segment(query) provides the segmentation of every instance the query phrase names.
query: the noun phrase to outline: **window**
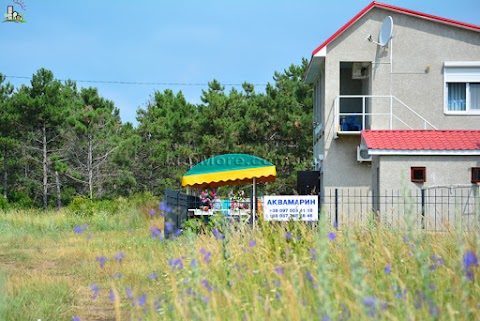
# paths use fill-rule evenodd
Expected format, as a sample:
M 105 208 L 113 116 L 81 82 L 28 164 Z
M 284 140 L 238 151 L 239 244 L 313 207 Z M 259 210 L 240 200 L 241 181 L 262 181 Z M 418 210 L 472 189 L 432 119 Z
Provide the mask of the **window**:
M 411 181 L 417 183 L 421 183 L 426 182 L 426 168 L 424 167 L 411 167 Z
M 474 183 L 480 183 L 480 167 L 472 167 L 472 175 L 471 182 Z
M 447 83 L 447 110 L 450 112 L 480 112 L 480 83 Z
M 480 114 L 480 62 L 474 62 L 445 62 L 444 68 L 445 90 L 445 113 L 450 114 Z

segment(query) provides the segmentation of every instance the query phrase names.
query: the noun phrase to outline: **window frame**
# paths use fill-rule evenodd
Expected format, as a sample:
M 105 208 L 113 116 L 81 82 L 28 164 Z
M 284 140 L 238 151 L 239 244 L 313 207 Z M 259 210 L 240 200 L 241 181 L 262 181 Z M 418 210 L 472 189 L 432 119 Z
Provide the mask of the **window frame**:
M 449 115 L 480 115 L 480 109 L 471 109 L 471 95 L 470 84 L 476 83 L 480 83 L 480 61 L 453 61 L 444 63 L 444 114 Z M 465 94 L 466 96 L 466 109 L 461 111 L 449 110 L 448 101 L 448 83 L 462 83 L 466 84 Z
M 426 172 L 426 167 L 416 166 L 415 167 L 411 167 L 411 182 L 416 183 L 424 183 L 427 181 Z M 423 178 L 419 179 L 416 179 L 414 176 L 415 171 L 422 171 L 423 175 L 422 174 Z
M 471 170 L 471 183 L 476 184 L 480 183 L 480 171 L 480 167 L 472 167 Z M 476 176 L 479 177 L 478 179 L 475 179 Z M 477 173 L 476 175 L 474 174 Z

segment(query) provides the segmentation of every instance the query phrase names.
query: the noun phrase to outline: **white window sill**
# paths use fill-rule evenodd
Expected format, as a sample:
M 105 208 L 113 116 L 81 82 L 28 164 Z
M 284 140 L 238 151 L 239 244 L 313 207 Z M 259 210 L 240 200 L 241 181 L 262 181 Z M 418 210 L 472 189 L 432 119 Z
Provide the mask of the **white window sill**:
M 475 115 L 480 116 L 480 111 L 456 111 L 458 112 L 452 111 L 444 111 L 444 114 L 447 115 L 467 116 Z

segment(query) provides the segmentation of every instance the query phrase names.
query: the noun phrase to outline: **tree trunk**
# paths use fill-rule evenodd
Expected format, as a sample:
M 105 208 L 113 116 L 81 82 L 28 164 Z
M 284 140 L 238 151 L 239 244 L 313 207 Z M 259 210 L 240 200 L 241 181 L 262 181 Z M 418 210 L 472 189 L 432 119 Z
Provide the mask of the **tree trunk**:
M 89 194 L 90 200 L 93 200 L 93 154 L 92 139 L 90 135 L 90 133 L 87 137 L 88 141 L 88 145 L 87 164 L 88 178 Z
M 61 198 L 61 193 L 59 177 L 58 171 L 55 171 L 55 180 L 56 188 L 57 204 L 57 208 L 59 211 L 62 205 Z
M 8 151 L 7 144 L 4 144 L 4 164 L 3 172 L 4 170 L 3 177 L 3 195 L 4 199 L 7 199 L 7 188 L 8 170 L 8 163 L 7 159 L 8 155 Z
M 48 207 L 48 165 L 47 160 L 48 162 L 47 146 L 46 125 L 44 122 L 42 129 L 43 156 L 43 204 L 45 211 Z

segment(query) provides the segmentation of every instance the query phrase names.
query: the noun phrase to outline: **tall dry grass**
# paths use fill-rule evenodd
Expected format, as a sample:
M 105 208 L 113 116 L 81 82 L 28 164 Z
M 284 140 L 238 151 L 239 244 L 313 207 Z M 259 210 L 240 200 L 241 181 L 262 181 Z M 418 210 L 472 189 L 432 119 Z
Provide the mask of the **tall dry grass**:
M 480 240 L 478 232 L 464 232 L 460 230 L 435 234 L 414 230 L 390 229 L 375 225 L 360 227 L 353 226 L 341 231 L 329 227 L 321 220 L 317 226 L 297 222 L 277 223 L 260 222 L 256 228 L 219 223 L 213 232 L 197 234 L 187 230 L 172 240 L 165 240 L 157 229 L 163 229 L 163 218 L 156 209 L 130 207 L 114 214 L 97 213 L 88 217 L 72 216 L 65 212 L 17 212 L 0 215 L 0 320 L 198 320 L 480 320 L 480 289 L 478 260 Z

